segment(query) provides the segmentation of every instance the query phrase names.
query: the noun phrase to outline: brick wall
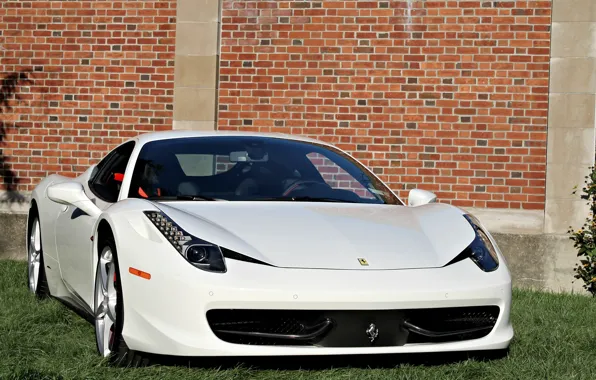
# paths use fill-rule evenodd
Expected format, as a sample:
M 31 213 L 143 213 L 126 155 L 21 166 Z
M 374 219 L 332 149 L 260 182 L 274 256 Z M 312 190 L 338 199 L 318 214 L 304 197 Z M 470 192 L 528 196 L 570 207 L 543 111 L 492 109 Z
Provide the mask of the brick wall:
M 1 131 L 5 141 L 0 148 L 8 164 L 4 171 L 11 170 L 20 179 L 16 190 L 29 191 L 45 176 L 56 172 L 70 176 L 79 173 L 105 155 L 106 151 L 125 139 L 142 132 L 171 129 L 172 117 L 176 0 L 78 1 L 20 1 L 1 0 L 0 6 L 0 76 L 7 85 L 13 82 L 17 98 L 9 93 L 1 109 L 0 120 L 5 130 Z M 0 184 L 0 189 L 4 189 L 11 184 Z M 9 81 L 17 72 L 18 80 Z
M 218 128 L 225 130 L 271 131 L 302 134 L 332 142 L 352 153 L 370 167 L 403 196 L 415 186 L 435 191 L 442 200 L 461 206 L 538 209 L 544 209 L 551 1 L 329 1 L 269 0 L 253 1 L 223 0 Z

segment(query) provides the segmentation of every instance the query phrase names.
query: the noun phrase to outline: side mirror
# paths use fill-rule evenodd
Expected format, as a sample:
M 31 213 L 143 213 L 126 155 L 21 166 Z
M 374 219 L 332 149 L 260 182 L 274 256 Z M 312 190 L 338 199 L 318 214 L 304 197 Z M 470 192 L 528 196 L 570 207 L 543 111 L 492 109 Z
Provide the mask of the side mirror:
M 102 211 L 86 196 L 82 183 L 71 181 L 50 185 L 47 190 L 47 195 L 49 199 L 57 203 L 67 205 L 71 205 L 78 208 L 90 216 L 94 217 L 99 215 Z
M 433 203 L 437 203 L 437 198 L 435 194 L 431 192 L 419 189 L 412 189 L 409 193 L 408 200 L 408 204 L 410 207 L 414 207 L 426 204 Z

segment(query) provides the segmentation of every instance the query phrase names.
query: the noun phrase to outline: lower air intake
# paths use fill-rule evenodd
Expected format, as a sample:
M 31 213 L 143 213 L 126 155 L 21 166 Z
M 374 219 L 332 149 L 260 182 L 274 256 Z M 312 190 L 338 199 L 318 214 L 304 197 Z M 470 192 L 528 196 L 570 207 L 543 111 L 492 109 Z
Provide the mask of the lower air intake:
M 207 312 L 207 320 L 212 330 L 217 337 L 229 343 L 254 345 L 274 345 L 340 347 L 395 346 L 419 343 L 451 342 L 482 338 L 491 332 L 499 316 L 499 306 L 480 306 L 475 307 L 441 308 L 406 310 L 377 310 L 363 311 L 347 310 L 343 311 L 307 310 L 253 310 L 229 309 L 211 310 Z

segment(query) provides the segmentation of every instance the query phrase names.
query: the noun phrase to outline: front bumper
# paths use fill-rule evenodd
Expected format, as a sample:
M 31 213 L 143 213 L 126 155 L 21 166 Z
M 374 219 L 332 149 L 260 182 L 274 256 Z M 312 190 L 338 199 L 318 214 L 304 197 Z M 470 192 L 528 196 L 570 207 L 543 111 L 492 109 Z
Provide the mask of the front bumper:
M 132 349 L 150 353 L 179 356 L 265 356 L 406 353 L 489 350 L 507 348 L 513 336 L 513 330 L 509 318 L 511 299 L 511 279 L 504 262 L 496 272 L 484 273 L 470 259 L 439 269 L 362 271 L 291 269 L 277 268 L 231 260 L 226 261 L 228 272 L 224 274 L 207 273 L 191 266 L 168 245 L 147 240 L 146 248 L 119 246 L 118 252 L 139 252 L 134 254 L 119 254 L 124 298 L 124 323 L 123 336 L 128 346 Z M 229 343 L 217 337 L 207 322 L 206 314 L 209 310 L 220 309 L 287 310 L 392 310 L 445 308 L 486 305 L 498 306 L 500 311 L 493 329 L 485 337 L 456 342 L 407 344 L 396 346 L 324 347 L 311 346 L 255 345 Z M 127 273 L 130 266 L 152 274 L 148 280 Z M 354 331 L 355 335 L 366 331 Z

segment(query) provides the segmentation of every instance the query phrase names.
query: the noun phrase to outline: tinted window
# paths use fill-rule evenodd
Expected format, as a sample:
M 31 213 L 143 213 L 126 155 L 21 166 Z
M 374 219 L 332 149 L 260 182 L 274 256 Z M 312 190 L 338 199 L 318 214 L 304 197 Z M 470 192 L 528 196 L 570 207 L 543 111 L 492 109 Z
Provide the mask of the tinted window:
M 154 141 L 143 145 L 134 170 L 129 197 L 160 199 L 171 199 L 175 197 L 200 196 L 232 201 L 271 200 L 294 200 L 311 198 L 316 200 L 367 203 L 378 203 L 401 204 L 383 183 L 378 180 L 353 159 L 337 150 L 320 144 L 276 138 L 256 137 L 218 136 L 209 137 L 184 138 Z
M 89 187 L 96 196 L 105 201 L 113 203 L 117 201 L 126 167 L 134 148 L 135 143 L 131 141 L 118 147 L 104 158 L 97 166 L 97 171 L 94 176 L 90 179 Z

